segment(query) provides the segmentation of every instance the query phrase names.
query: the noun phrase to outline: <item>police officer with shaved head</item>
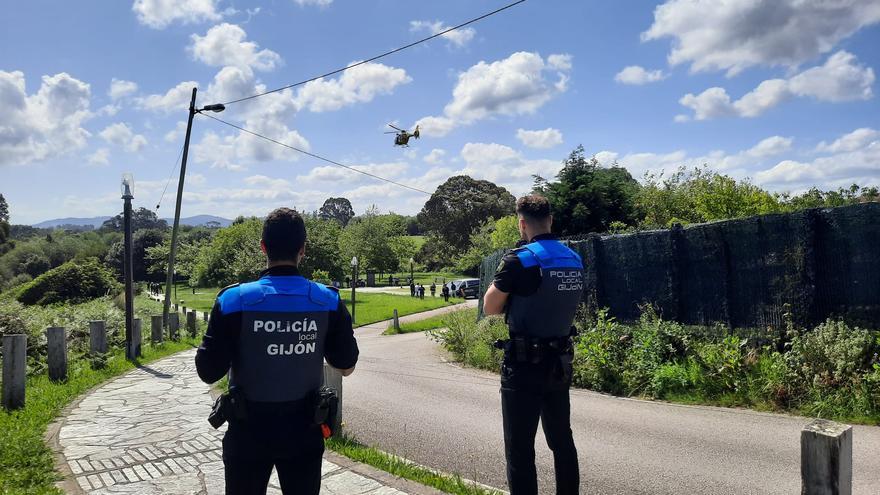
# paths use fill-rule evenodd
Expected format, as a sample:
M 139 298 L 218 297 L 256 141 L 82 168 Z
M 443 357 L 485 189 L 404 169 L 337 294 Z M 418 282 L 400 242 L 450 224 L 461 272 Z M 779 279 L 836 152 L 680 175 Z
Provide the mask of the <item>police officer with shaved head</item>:
M 484 297 L 484 312 L 491 315 L 504 313 L 510 336 L 509 340 L 496 342 L 496 346 L 505 350 L 501 375 L 501 395 L 508 484 L 512 495 L 533 495 L 538 494 L 534 444 L 539 418 L 549 447 L 554 454 L 556 494 L 577 494 L 579 489 L 579 472 L 577 454 L 570 426 L 569 388 L 571 384 L 574 328 L 572 324 L 583 293 L 583 265 L 579 255 L 561 243 L 551 234 L 552 218 L 548 199 L 538 195 L 530 195 L 518 199 L 516 208 L 523 245 L 505 255 Z
M 256 281 L 226 287 L 218 295 L 212 310 L 206 335 L 196 354 L 196 366 L 200 378 L 207 383 L 214 383 L 228 373 L 230 389 L 229 400 L 214 406 L 229 425 L 223 441 L 223 456 L 227 494 L 265 494 L 273 467 L 277 470 L 283 494 L 316 494 L 320 492 L 321 468 L 326 428 L 316 421 L 316 405 L 322 384 L 324 359 L 346 377 L 353 372 L 359 354 L 350 315 L 336 290 L 306 279 L 297 269 L 305 255 L 306 231 L 303 219 L 295 210 L 279 207 L 265 218 L 260 245 L 267 258 L 267 268 Z

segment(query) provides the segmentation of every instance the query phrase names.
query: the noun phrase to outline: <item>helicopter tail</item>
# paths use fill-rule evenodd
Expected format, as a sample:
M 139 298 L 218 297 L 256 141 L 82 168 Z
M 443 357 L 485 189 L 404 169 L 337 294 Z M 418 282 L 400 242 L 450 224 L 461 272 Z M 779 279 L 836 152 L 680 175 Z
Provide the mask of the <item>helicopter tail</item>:
M 419 139 L 420 132 L 419 129 L 419 125 L 417 125 L 412 135 L 417 139 Z

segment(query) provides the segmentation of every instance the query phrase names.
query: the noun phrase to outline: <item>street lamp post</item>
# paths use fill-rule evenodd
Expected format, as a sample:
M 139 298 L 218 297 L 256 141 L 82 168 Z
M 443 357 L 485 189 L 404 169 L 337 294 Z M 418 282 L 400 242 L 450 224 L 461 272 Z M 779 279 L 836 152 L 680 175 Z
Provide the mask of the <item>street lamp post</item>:
M 129 173 L 123 174 L 121 186 L 124 203 L 124 252 L 123 269 L 125 288 L 125 351 L 127 360 L 136 358 L 133 351 L 132 344 L 133 314 L 133 280 L 131 211 L 131 201 L 133 198 L 133 176 Z
M 354 256 L 351 261 L 352 271 L 352 280 L 351 291 L 352 289 L 351 300 L 352 303 L 351 308 L 351 313 L 352 323 L 354 326 L 355 316 L 356 290 L 358 273 L 357 275 L 358 261 L 357 256 Z

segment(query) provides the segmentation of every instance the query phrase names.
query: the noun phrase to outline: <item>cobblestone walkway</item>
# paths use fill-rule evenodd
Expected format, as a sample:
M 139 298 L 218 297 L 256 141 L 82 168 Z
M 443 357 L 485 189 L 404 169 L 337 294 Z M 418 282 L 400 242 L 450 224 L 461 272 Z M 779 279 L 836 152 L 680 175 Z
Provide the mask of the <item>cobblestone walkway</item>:
M 195 369 L 194 350 L 169 357 L 133 371 L 96 389 L 74 406 L 63 420 L 57 433 L 57 446 L 62 458 L 62 469 L 70 480 L 65 487 L 71 493 L 105 494 L 116 493 L 145 495 L 160 494 L 222 494 L 224 490 L 223 464 L 221 458 L 221 441 L 225 427 L 214 431 L 206 421 L 212 402 L 208 387 L 198 379 Z M 324 458 L 322 493 L 346 495 L 407 495 L 403 492 Z M 280 494 L 277 476 L 273 473 L 269 493 Z

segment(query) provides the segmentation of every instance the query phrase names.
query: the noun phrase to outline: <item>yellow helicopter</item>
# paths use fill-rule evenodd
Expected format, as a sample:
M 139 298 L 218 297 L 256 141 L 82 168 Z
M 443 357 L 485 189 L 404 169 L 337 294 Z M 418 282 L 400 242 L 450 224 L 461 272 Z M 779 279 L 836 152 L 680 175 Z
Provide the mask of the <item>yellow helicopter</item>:
M 394 145 L 397 146 L 408 147 L 408 142 L 411 137 L 418 139 L 420 135 L 419 126 L 417 125 L 412 133 L 405 130 L 399 128 L 391 124 L 388 124 L 388 126 L 396 130 L 394 131 L 388 131 L 384 134 L 396 134 L 395 136 Z

